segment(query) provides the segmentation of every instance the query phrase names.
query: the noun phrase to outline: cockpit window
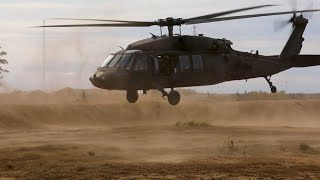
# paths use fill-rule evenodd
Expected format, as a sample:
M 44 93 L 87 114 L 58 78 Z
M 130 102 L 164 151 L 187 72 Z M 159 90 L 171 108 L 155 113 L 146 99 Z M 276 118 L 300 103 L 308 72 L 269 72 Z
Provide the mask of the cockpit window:
M 107 67 L 110 62 L 114 57 L 115 55 L 110 54 L 109 56 L 108 54 L 108 56 L 105 60 L 101 66 L 102 67 Z
M 125 52 L 120 54 L 121 53 L 113 54 L 109 55 L 104 62 L 101 67 L 115 68 L 140 71 L 146 70 L 148 69 L 147 56 L 144 54 L 132 52 Z
M 116 55 L 111 61 L 108 65 L 108 67 L 113 68 L 114 66 L 115 68 L 118 63 L 122 55 Z
M 144 55 L 138 55 L 136 58 L 136 60 L 134 68 L 135 71 L 147 71 L 148 69 L 148 60 L 146 56 Z
M 126 69 L 129 70 L 131 70 L 133 65 L 135 56 L 133 56 L 129 61 L 127 65 L 126 64 Z
M 126 55 L 123 55 L 121 59 L 116 66 L 118 66 L 119 68 L 126 69 L 124 68 L 128 69 L 131 67 L 128 67 L 129 64 L 132 60 L 132 55 L 128 54 L 124 54 Z

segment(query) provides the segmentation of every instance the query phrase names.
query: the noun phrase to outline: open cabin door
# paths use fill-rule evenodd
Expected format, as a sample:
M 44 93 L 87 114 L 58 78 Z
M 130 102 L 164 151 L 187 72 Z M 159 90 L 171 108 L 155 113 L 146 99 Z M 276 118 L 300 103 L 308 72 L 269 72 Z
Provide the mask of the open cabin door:
M 159 55 L 153 58 L 153 64 L 152 66 L 154 67 L 153 72 L 153 87 L 156 88 L 170 88 L 175 86 L 176 82 L 177 61 L 177 57 L 176 56 L 168 55 Z

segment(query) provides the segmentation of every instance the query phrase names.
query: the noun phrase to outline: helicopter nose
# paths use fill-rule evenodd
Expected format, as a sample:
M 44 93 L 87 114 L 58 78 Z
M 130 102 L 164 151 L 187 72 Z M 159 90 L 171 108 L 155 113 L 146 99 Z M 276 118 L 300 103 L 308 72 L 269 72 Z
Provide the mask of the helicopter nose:
M 110 72 L 106 71 L 108 72 L 98 72 L 96 73 L 91 77 L 89 79 L 94 86 L 99 88 L 113 90 L 117 89 L 120 90 L 126 89 L 128 82 L 128 77 L 129 77 L 127 73 L 115 72 Z
M 90 82 L 93 83 L 94 82 L 96 78 L 96 74 L 93 75 L 93 76 L 89 78 Z
M 111 79 L 105 74 L 107 73 L 101 72 L 96 72 L 93 76 L 89 78 L 90 82 L 96 87 L 101 88 L 106 88 L 104 87 L 110 83 L 106 80 Z
M 98 73 L 95 74 L 91 77 L 88 79 L 92 82 L 97 82 L 102 81 L 106 78 L 104 76 L 100 76 L 96 74 Z

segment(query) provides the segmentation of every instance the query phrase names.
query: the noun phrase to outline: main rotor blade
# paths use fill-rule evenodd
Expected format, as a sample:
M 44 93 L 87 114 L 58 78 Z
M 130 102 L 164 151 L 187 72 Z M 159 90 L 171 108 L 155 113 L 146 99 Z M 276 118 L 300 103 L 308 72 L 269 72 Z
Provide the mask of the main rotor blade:
M 226 21 L 239 19 L 243 19 L 259 17 L 271 16 L 287 14 L 299 13 L 308 12 L 313 12 L 320 11 L 320 9 L 316 9 L 312 10 L 308 10 L 296 11 L 278 12 L 273 13 L 257 14 L 248 15 L 236 16 L 226 17 L 216 18 L 208 19 L 196 20 L 185 23 L 188 25 L 196 24 L 207 23 L 213 22 Z
M 293 11 L 296 11 L 298 6 L 298 1 L 296 0 L 289 0 L 289 4 Z
M 54 27 L 148 27 L 153 25 L 142 24 L 136 23 L 116 23 L 114 24 L 75 24 L 69 25 L 71 24 L 67 25 L 51 25 L 41 26 L 37 26 L 34 28 Z
M 149 24 L 154 24 L 157 22 L 141 21 L 133 21 L 119 20 L 115 20 L 99 19 L 91 19 L 83 18 L 85 19 L 81 18 L 48 18 L 50 19 L 61 20 L 65 20 L 80 21 L 94 21 L 107 22 L 111 22 L 126 23 L 134 23 Z
M 268 7 L 275 6 L 277 5 L 259 5 L 261 6 L 256 6 L 245 8 L 237 9 L 229 11 L 228 11 L 217 13 L 210 14 L 196 17 L 185 19 L 184 20 L 185 22 L 197 20 L 213 18 L 222 16 L 231 14 L 239 12 L 251 10 L 256 9 Z

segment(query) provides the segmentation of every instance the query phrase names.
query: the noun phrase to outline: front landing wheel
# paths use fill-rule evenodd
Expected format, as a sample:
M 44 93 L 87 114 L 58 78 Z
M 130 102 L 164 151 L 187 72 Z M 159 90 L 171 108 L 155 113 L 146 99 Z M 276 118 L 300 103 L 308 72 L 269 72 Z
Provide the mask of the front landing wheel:
M 136 103 L 138 100 L 139 96 L 137 91 L 127 91 L 127 95 L 126 96 L 129 103 Z
M 180 100 L 180 95 L 178 91 L 172 90 L 168 95 L 168 101 L 171 105 L 175 105 L 179 104 Z

